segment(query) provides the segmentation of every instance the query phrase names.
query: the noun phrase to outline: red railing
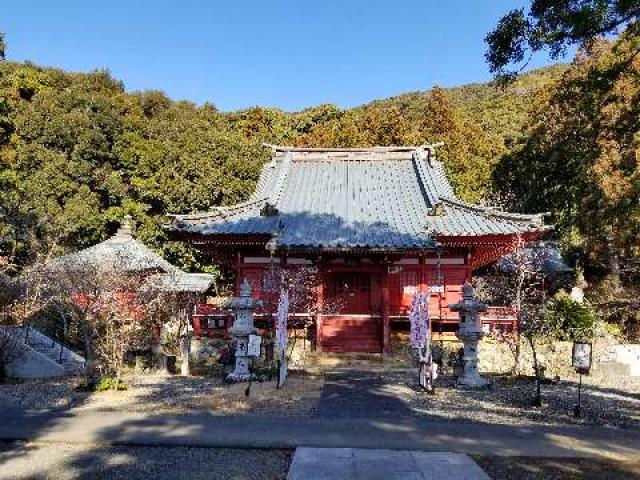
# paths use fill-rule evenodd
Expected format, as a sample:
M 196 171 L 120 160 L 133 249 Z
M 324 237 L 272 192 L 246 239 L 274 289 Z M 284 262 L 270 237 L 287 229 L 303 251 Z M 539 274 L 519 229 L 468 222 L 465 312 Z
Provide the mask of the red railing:
M 212 304 L 197 304 L 192 319 L 192 323 L 194 331 L 194 336 L 198 338 L 203 335 L 220 334 L 226 334 L 231 327 L 232 321 L 232 315 L 230 311 L 218 305 Z
M 514 307 L 507 307 L 494 306 L 488 307 L 487 311 L 480 315 L 480 320 L 483 325 L 488 325 L 489 331 L 491 332 L 497 329 L 499 329 L 506 333 L 507 332 L 514 332 L 517 328 L 517 309 Z
M 197 338 L 203 335 L 221 334 L 219 335 L 227 334 L 231 327 L 233 322 L 233 317 L 230 311 L 218 305 L 210 304 L 200 304 L 196 306 L 192 321 L 194 330 L 194 334 Z M 490 333 L 498 329 L 506 333 L 515 332 L 517 327 L 517 311 L 515 307 L 488 307 L 487 311 L 480 315 L 480 321 Z M 431 318 L 436 326 L 439 322 L 450 326 L 454 329 L 458 321 L 457 315 L 453 315 L 441 318 L 435 315 Z M 392 314 L 392 319 L 407 319 L 404 315 L 397 316 Z M 258 311 L 256 319 L 264 316 Z

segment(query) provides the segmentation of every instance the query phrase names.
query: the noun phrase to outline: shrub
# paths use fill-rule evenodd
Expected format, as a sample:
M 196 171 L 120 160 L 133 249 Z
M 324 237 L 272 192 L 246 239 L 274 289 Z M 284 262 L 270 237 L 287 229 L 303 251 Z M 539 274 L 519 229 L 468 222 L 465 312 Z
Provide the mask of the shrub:
M 119 382 L 116 378 L 106 377 L 100 380 L 96 386 L 95 390 L 99 392 L 111 390 L 124 391 L 128 390 L 128 384 L 120 380 Z
M 76 387 L 76 391 L 87 392 L 101 392 L 113 390 L 122 391 L 128 390 L 128 384 L 122 380 L 118 381 L 116 378 L 108 377 L 104 377 L 95 383 L 82 383 Z
M 580 303 L 571 299 L 569 295 L 564 291 L 560 291 L 552 298 L 546 302 L 543 313 L 548 324 L 554 324 L 557 328 L 553 329 L 558 332 L 558 340 L 587 340 L 593 337 L 596 320 L 596 315 L 594 310 L 589 303 Z

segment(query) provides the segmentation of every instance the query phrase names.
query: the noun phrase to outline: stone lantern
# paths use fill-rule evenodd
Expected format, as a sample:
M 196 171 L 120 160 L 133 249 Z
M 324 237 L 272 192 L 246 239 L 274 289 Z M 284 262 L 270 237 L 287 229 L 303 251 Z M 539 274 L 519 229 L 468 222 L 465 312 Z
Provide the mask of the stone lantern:
M 249 341 L 249 336 L 256 332 L 253 320 L 253 311 L 257 308 L 262 306 L 263 302 L 259 300 L 254 300 L 251 296 L 251 285 L 246 278 L 240 289 L 240 296 L 230 300 L 227 306 L 233 310 L 235 315 L 234 321 L 231 332 L 236 342 L 235 370 L 227 376 L 227 381 L 239 382 L 250 380 L 248 347 Z
M 476 296 L 472 286 L 467 281 L 462 290 L 462 298 L 458 303 L 449 305 L 449 309 L 458 313 L 460 317 L 460 321 L 459 328 L 456 332 L 456 336 L 463 342 L 464 348 L 464 357 L 463 355 L 464 369 L 463 373 L 457 380 L 457 385 L 472 388 L 486 387 L 490 383 L 480 375 L 478 371 L 479 347 L 479 341 L 484 335 L 480 324 L 479 313 L 487 310 L 487 306 L 481 302 Z

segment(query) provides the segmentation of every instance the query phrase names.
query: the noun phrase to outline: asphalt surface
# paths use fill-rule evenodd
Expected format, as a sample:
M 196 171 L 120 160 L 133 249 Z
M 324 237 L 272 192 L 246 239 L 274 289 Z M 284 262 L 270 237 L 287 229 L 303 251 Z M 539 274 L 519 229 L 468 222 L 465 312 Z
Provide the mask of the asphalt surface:
M 571 427 L 497 425 L 489 423 L 438 422 L 413 417 L 391 418 L 346 418 L 339 421 L 330 419 L 293 417 L 237 417 L 206 415 L 159 415 L 110 411 L 81 412 L 70 410 L 31 411 L 14 408 L 5 408 L 0 411 L 0 440 L 29 440 L 41 442 L 111 445 L 164 446 L 194 446 L 224 448 L 269 448 L 284 449 L 302 446 L 356 448 L 372 448 L 493 455 L 550 457 L 585 457 L 640 461 L 640 432 L 636 429 L 623 429 L 579 426 Z
M 374 371 L 349 369 L 344 371 L 334 371 L 325 373 L 325 382 L 317 410 L 317 416 L 321 418 L 361 418 L 394 417 L 417 416 L 416 411 L 410 406 L 409 402 L 393 391 L 398 379 L 391 380 L 389 374 L 383 375 Z

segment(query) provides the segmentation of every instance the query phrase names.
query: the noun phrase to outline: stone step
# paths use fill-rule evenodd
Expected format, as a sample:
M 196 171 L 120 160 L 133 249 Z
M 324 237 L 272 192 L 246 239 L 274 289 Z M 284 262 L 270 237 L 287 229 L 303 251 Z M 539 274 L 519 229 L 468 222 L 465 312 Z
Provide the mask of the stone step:
M 328 367 L 348 366 L 357 365 L 382 365 L 385 361 L 384 355 L 380 353 L 350 353 L 328 352 L 323 352 L 321 353 L 312 353 L 307 358 L 307 363 L 309 366 Z
M 13 332 L 23 345 L 25 355 L 11 367 L 12 376 L 25 379 L 58 377 L 62 375 L 76 375 L 82 372 L 84 368 L 84 361 L 82 357 L 35 328 L 16 328 Z
M 42 352 L 47 352 L 60 351 L 60 348 L 58 347 L 50 347 L 38 345 L 39 346 L 32 346 L 33 349 Z
M 55 350 L 60 351 L 60 347 L 46 347 L 42 345 L 34 345 L 36 346 L 30 345 L 32 346 L 30 347 L 39 352 L 51 352 Z
M 62 366 L 66 375 L 76 375 L 82 372 L 85 367 L 84 362 L 78 361 L 77 359 L 68 357 L 68 352 L 66 347 L 61 347 L 59 343 L 52 344 L 46 340 L 45 342 L 39 341 L 32 341 L 27 344 L 34 350 L 44 355 L 58 364 Z M 64 348 L 62 362 L 60 359 L 61 348 Z
M 286 480 L 316 480 L 333 478 L 346 480 L 366 478 L 373 479 L 392 479 L 397 478 L 408 479 L 486 480 L 491 479 L 472 458 L 464 454 L 458 453 L 410 451 L 377 449 L 297 447 Z

